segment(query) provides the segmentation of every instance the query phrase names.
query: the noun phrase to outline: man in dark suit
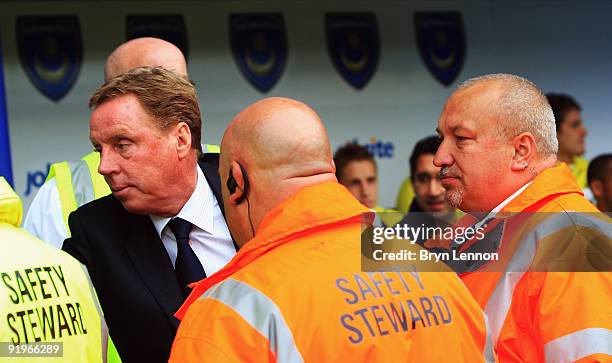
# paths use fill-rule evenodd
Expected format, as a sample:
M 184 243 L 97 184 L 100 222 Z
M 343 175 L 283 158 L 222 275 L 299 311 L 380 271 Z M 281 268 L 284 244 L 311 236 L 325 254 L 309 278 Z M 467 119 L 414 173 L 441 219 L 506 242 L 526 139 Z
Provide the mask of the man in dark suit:
M 199 280 L 217 271 L 235 254 L 235 248 L 223 217 L 219 194 L 218 159 L 216 154 L 201 154 L 201 118 L 194 87 L 185 77 L 159 67 L 143 67 L 131 70 L 108 81 L 98 89 L 91 99 L 90 140 L 101 156 L 99 170 L 112 190 L 111 195 L 85 205 L 71 214 L 69 221 L 72 237 L 64 242 L 63 249 L 87 266 L 105 314 L 110 333 L 124 362 L 166 362 L 179 321 L 173 316 L 189 292 L 188 284 Z

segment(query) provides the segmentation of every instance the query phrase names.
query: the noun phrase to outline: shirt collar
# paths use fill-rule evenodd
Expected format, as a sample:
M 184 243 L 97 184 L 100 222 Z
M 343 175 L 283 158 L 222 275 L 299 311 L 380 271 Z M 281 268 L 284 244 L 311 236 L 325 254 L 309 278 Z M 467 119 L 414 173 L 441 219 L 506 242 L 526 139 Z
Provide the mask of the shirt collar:
M 499 212 L 507 205 L 520 195 L 532 182 L 531 180 L 503 201 L 492 210 L 483 218 L 474 224 L 474 228 L 480 228 L 489 223 L 493 219 L 494 219 Z
M 491 213 L 497 213 L 499 212 L 507 205 L 525 190 L 532 182 L 533 181 L 530 181 L 527 183 L 507 198 L 491 211 Z
M 161 238 L 164 228 L 171 219 L 177 217 L 181 218 L 191 223 L 197 227 L 211 234 L 214 233 L 213 209 L 214 203 L 214 199 L 212 192 L 204 175 L 200 168 L 196 164 L 197 174 L 197 181 L 195 189 L 192 194 L 179 213 L 173 217 L 164 217 L 153 215 L 149 216 L 161 240 Z

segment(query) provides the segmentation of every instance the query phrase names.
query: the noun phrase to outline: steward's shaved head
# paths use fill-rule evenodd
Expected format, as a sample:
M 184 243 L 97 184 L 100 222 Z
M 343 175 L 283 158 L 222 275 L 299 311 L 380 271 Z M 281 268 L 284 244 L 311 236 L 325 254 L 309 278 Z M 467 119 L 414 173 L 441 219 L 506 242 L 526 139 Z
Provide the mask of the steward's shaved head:
M 160 66 L 172 71 L 183 76 L 187 77 L 187 67 L 185 58 L 180 49 L 171 43 L 161 39 L 148 37 L 144 37 L 131 40 L 123 44 L 113 51 L 106 61 L 104 71 L 106 81 L 132 69 L 145 66 Z
M 221 145 L 221 153 L 219 170 L 222 181 L 228 180 L 230 169 L 237 182 L 240 195 L 244 185 L 244 178 L 237 164 L 241 164 L 248 175 L 249 189 L 246 195 L 251 205 L 251 216 L 255 231 L 267 212 L 283 200 L 303 187 L 316 184 L 325 181 L 336 180 L 331 148 L 325 127 L 316 112 L 305 104 L 296 100 L 286 98 L 272 97 L 254 103 L 239 113 L 232 121 L 225 132 Z M 241 239 L 232 224 L 236 225 L 242 214 L 233 210 L 243 206 L 236 204 L 236 193 L 231 193 L 224 187 L 224 201 L 230 229 L 238 243 L 245 243 L 251 233 Z

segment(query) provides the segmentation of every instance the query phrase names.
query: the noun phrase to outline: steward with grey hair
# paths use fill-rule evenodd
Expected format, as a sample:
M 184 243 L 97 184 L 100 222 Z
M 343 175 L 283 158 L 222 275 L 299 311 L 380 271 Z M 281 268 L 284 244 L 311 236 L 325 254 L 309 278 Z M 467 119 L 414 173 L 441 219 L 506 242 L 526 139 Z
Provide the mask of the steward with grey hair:
M 433 163 L 441 168 L 442 181 L 446 189 L 446 196 L 450 205 L 467 212 L 489 212 L 503 201 L 546 169 L 556 164 L 557 143 L 553 113 L 543 93 L 532 83 L 524 78 L 507 74 L 493 74 L 471 79 L 463 83 L 449 98 L 440 117 L 438 131 L 442 141 Z
M 441 180 L 450 204 L 468 213 L 456 225 L 482 231 L 483 235 L 468 241 L 429 241 L 424 244 L 428 248 L 438 247 L 459 258 L 452 258 L 446 262 L 458 273 L 487 316 L 493 352 L 499 362 L 587 362 L 608 361 L 612 355 L 612 314 L 601 314 L 612 306 L 612 259 L 612 224 L 609 218 L 602 214 L 584 197 L 566 163 L 557 163 L 554 115 L 544 96 L 533 83 L 515 75 L 495 74 L 471 79 L 461 85 L 449 98 L 438 121 L 438 132 L 442 140 L 434 159 L 434 165 L 441 167 Z

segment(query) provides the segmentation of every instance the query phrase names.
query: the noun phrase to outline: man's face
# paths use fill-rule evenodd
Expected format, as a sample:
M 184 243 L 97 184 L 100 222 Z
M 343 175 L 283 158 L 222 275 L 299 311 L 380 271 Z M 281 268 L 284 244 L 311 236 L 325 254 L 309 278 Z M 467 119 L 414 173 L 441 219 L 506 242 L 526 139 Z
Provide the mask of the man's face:
M 603 212 L 610 213 L 612 213 L 612 166 L 608 165 L 608 173 L 606 178 L 603 183 L 604 201 L 605 199 L 604 205 L 606 210 L 603 210 Z
M 345 166 L 341 174 L 339 181 L 342 184 L 364 205 L 369 208 L 374 208 L 377 203 L 378 186 L 377 181 L 377 173 L 375 165 L 371 161 L 365 160 L 351 162 Z
M 497 133 L 497 122 L 491 109 L 495 107 L 498 97 L 495 91 L 489 91 L 486 85 L 477 85 L 457 92 L 450 97 L 439 119 L 438 131 L 443 140 L 434 158 L 434 164 L 441 168 L 441 182 L 446 191 L 446 198 L 451 206 L 467 212 L 487 212 L 491 210 L 505 198 L 499 198 L 508 192 L 505 179 L 511 171 L 511 160 L 513 153 L 513 148 L 510 142 L 502 142 Z
M 98 170 L 104 177 L 113 194 L 130 213 L 165 215 L 166 201 L 172 199 L 177 173 L 175 165 L 179 161 L 176 150 L 176 140 L 171 137 L 170 133 L 165 133 L 157 129 L 152 119 L 144 110 L 135 96 L 130 94 L 114 98 L 97 107 L 90 117 L 90 138 L 94 148 L 100 152 L 101 158 Z
M 412 181 L 416 199 L 420 207 L 426 212 L 434 214 L 450 212 L 453 209 L 445 202 L 445 191 L 441 183 L 439 173 L 441 168 L 433 164 L 434 154 L 422 154 L 417 159 L 415 171 Z
M 603 179 L 595 179 L 591 182 L 590 187 L 597 202 L 598 208 L 603 212 L 612 213 L 612 162 L 608 162 L 604 167 L 606 168 Z
M 576 109 L 571 109 L 566 113 L 558 131 L 557 136 L 559 143 L 559 152 L 562 154 L 572 156 L 581 156 L 585 151 L 585 139 L 587 132 L 583 124 L 580 112 Z

